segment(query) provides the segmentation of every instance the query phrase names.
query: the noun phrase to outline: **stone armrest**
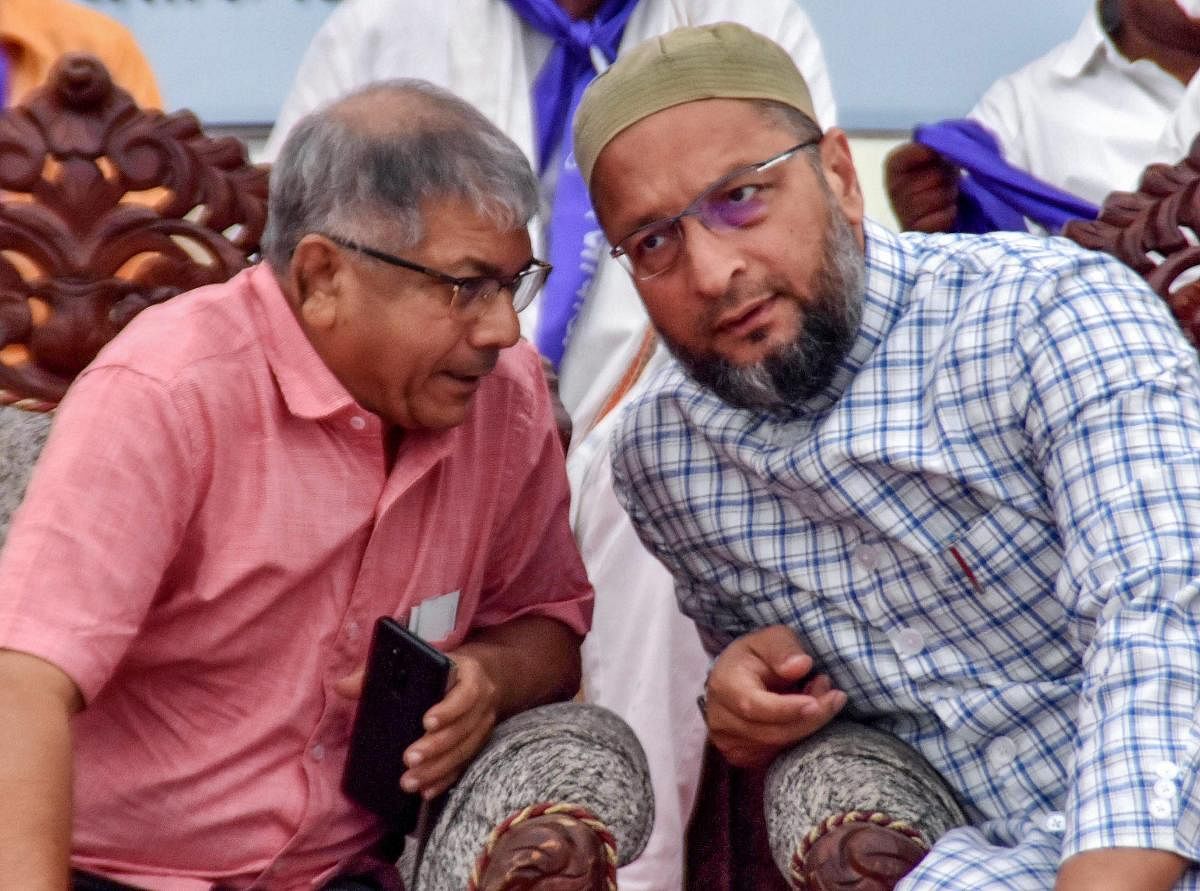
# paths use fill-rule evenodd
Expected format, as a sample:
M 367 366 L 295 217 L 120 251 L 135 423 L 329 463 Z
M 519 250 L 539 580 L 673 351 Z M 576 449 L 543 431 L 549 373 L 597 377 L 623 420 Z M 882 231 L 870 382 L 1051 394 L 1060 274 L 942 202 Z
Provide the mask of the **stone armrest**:
M 653 825 L 653 798 L 645 756 L 633 732 L 619 717 L 603 708 L 577 703 L 560 703 L 530 710 L 501 723 L 452 791 L 426 843 L 414 884 L 421 891 L 492 891 L 542 886 L 538 879 L 551 879 L 544 887 L 568 891 L 597 891 L 615 887 L 615 869 L 639 856 Z
M 0 405 L 0 546 L 3 545 L 12 516 L 22 499 L 32 471 L 48 435 L 52 415 L 46 412 L 28 411 L 9 405 Z
M 794 888 L 821 891 L 890 891 L 920 860 L 938 838 L 952 828 L 966 824 L 966 819 L 948 784 L 920 754 L 891 735 L 848 721 L 837 721 L 778 757 L 768 772 L 764 796 L 765 813 L 773 860 Z

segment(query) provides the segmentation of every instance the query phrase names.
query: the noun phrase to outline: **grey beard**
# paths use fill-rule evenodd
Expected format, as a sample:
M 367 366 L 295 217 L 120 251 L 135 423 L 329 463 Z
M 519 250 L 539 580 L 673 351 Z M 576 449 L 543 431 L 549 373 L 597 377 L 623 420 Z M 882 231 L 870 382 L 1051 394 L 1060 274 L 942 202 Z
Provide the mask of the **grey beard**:
M 668 341 L 668 346 L 693 379 L 735 408 L 772 412 L 789 410 L 820 392 L 829 384 L 839 365 L 852 347 L 861 319 L 865 271 L 864 256 L 844 214 L 829 195 L 828 218 L 822 251 L 822 265 L 814 277 L 814 294 L 809 308 L 805 311 L 800 330 L 792 341 L 753 365 L 738 366 L 719 356 L 698 356 Z

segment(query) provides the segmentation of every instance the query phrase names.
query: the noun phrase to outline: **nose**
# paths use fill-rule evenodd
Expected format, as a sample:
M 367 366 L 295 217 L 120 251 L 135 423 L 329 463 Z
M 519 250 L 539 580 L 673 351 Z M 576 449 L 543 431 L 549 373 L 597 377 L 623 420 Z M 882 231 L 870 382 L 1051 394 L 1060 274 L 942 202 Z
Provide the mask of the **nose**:
M 745 262 L 740 249 L 726 232 L 716 232 L 706 227 L 698 217 L 687 217 L 681 223 L 684 234 L 681 250 L 683 255 L 678 262 L 683 265 L 690 277 L 693 290 L 701 296 L 720 298 L 726 294 L 735 275 L 745 269 Z
M 480 316 L 474 320 L 469 330 L 468 341 L 476 349 L 502 349 L 514 345 L 520 337 L 520 329 L 517 314 L 507 293 L 501 292 L 486 303 Z

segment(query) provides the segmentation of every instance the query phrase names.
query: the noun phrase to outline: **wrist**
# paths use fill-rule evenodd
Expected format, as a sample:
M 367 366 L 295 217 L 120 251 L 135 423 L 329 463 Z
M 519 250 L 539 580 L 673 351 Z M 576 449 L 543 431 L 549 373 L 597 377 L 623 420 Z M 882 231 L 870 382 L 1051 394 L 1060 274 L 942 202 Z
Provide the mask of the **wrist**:
M 1111 848 L 1085 851 L 1070 857 L 1061 866 L 1054 891 L 1094 891 L 1099 888 L 1108 891 L 1170 891 L 1190 864 L 1188 860 L 1173 852 L 1149 849 L 1125 848 Z

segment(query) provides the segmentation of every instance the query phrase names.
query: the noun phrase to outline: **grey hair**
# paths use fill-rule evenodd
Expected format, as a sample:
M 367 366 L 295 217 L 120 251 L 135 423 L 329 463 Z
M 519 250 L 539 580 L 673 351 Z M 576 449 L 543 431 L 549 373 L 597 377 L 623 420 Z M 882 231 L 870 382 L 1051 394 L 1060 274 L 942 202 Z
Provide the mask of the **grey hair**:
M 459 199 L 505 232 L 524 227 L 539 207 L 538 181 L 521 149 L 471 105 L 444 89 L 418 79 L 400 79 L 375 83 L 303 118 L 289 134 L 271 171 L 267 223 L 262 241 L 264 257 L 278 274 L 286 270 L 296 246 L 307 233 L 318 232 L 350 239 L 360 238 L 365 225 L 384 221 L 398 232 L 400 249 L 418 244 L 423 236 L 422 205 L 433 200 Z M 398 108 L 411 107 L 412 113 L 396 120 L 371 122 L 367 127 L 345 112 L 347 104 L 357 100 L 396 96 Z

